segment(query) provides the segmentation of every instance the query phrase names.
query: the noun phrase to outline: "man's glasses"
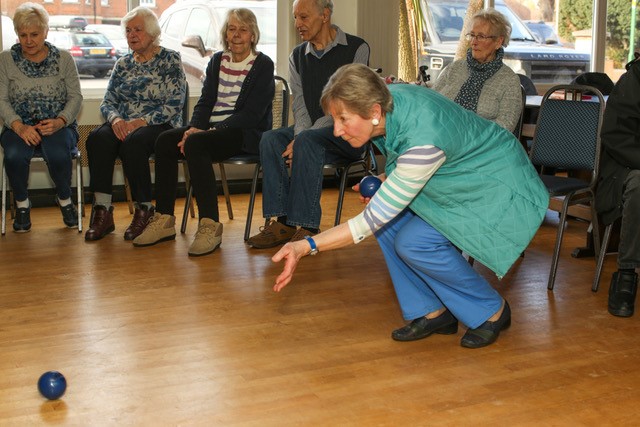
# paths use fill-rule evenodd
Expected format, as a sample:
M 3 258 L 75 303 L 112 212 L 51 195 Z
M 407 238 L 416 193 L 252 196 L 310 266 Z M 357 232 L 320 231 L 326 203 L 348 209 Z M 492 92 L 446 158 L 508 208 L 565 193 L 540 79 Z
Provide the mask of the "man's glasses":
M 483 42 L 490 39 L 494 39 L 498 37 L 496 36 L 489 36 L 481 34 L 466 33 L 465 37 L 467 41 L 471 41 L 475 39 L 481 42 Z

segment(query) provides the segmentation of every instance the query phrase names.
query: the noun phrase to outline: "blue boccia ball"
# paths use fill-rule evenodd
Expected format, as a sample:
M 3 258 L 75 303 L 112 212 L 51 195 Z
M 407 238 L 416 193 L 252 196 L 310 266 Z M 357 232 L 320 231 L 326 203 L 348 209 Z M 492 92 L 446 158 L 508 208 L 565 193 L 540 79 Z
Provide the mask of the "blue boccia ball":
M 367 198 L 371 198 L 379 188 L 382 182 L 378 177 L 370 175 L 371 176 L 366 176 L 360 181 L 359 188 L 360 193 L 363 197 Z
M 38 381 L 38 390 L 44 397 L 50 400 L 55 400 L 60 398 L 65 393 L 67 385 L 66 379 L 60 372 L 54 371 L 48 371 L 41 375 Z

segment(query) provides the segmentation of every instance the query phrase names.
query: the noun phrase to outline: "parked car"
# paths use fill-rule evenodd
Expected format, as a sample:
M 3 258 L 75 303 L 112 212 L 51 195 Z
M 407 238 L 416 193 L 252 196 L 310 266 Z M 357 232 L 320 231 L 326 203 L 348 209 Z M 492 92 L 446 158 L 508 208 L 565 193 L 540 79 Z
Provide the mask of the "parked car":
M 13 22 L 11 18 L 5 15 L 1 15 L 2 35 L 2 50 L 9 50 L 17 41 L 17 37 L 14 28 Z
M 511 40 L 505 51 L 503 62 L 517 73 L 524 74 L 537 84 L 569 83 L 578 75 L 589 70 L 590 54 L 559 46 L 539 43 L 528 28 L 502 0 L 497 0 L 494 7 L 508 18 L 512 26 Z M 453 61 L 462 30 L 468 2 L 467 0 L 421 0 L 423 14 L 426 20 L 420 61 L 420 65 L 427 65 L 431 80 L 435 80 L 443 68 Z
M 123 28 L 119 25 L 105 24 L 90 24 L 85 27 L 85 30 L 95 31 L 104 35 L 107 37 L 116 50 L 116 57 L 118 58 L 129 53 L 129 48 Z
M 88 21 L 83 17 L 67 15 L 49 15 L 49 29 L 60 29 L 64 28 L 83 29 L 88 25 Z
M 191 87 L 200 86 L 208 63 L 212 55 L 221 48 L 220 31 L 229 9 L 242 7 L 250 9 L 256 14 L 261 35 L 257 49 L 269 56 L 276 62 L 276 0 L 255 1 L 243 0 L 222 1 L 210 0 L 184 0 L 174 4 L 164 11 L 159 20 L 162 32 L 160 45 L 180 52 L 187 79 Z
M 103 78 L 111 71 L 116 61 L 116 50 L 106 37 L 103 34 L 92 31 L 58 30 L 49 30 L 47 40 L 59 48 L 67 50 L 71 55 L 74 58 L 79 74 L 90 74 L 97 78 Z
M 553 27 L 545 22 L 543 21 L 523 21 L 531 31 L 538 42 L 544 44 L 560 44 L 559 39 Z

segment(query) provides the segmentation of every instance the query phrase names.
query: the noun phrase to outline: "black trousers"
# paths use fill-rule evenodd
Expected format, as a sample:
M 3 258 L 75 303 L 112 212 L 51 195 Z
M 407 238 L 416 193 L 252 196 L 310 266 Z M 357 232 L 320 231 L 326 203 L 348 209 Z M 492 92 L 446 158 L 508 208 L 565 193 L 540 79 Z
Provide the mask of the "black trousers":
M 116 160 L 119 156 L 122 161 L 124 173 L 129 182 L 133 200 L 139 203 L 152 202 L 152 194 L 149 158 L 154 151 L 154 146 L 158 135 L 172 127 L 168 124 L 145 126 L 139 128 L 121 141 L 116 137 L 109 123 L 106 123 L 91 132 L 86 143 L 90 174 L 90 186 L 93 192 L 112 194 L 113 173 Z
M 242 149 L 242 131 L 238 129 L 225 129 L 199 132 L 189 136 L 185 143 L 184 150 L 187 162 L 192 186 L 196 199 L 200 218 L 209 218 L 219 222 L 216 180 L 212 164 L 225 160 L 233 156 L 244 153 Z M 188 127 L 183 127 L 163 132 L 158 138 L 155 145 L 156 165 L 156 211 L 162 214 L 174 215 L 175 202 L 177 190 L 178 170 L 178 160 L 183 157 L 177 145 Z

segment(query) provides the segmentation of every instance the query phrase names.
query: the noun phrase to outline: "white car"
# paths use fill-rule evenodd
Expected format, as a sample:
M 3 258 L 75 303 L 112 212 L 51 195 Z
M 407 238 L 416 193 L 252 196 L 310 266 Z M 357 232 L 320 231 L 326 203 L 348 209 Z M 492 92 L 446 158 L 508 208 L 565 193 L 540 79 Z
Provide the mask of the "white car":
M 2 32 L 2 50 L 9 50 L 17 41 L 17 37 L 14 28 L 13 22 L 11 18 L 2 14 L 1 18 Z
M 177 2 L 164 11 L 159 20 L 162 32 L 160 45 L 180 52 L 187 79 L 191 87 L 200 87 L 208 63 L 214 53 L 221 49 L 220 31 L 226 17 L 227 11 L 232 8 L 247 8 L 253 11 L 257 18 L 260 31 L 260 39 L 257 49 L 270 57 L 275 63 L 276 57 L 276 0 L 257 1 L 243 0 L 222 1 L 212 0 L 187 0 Z

